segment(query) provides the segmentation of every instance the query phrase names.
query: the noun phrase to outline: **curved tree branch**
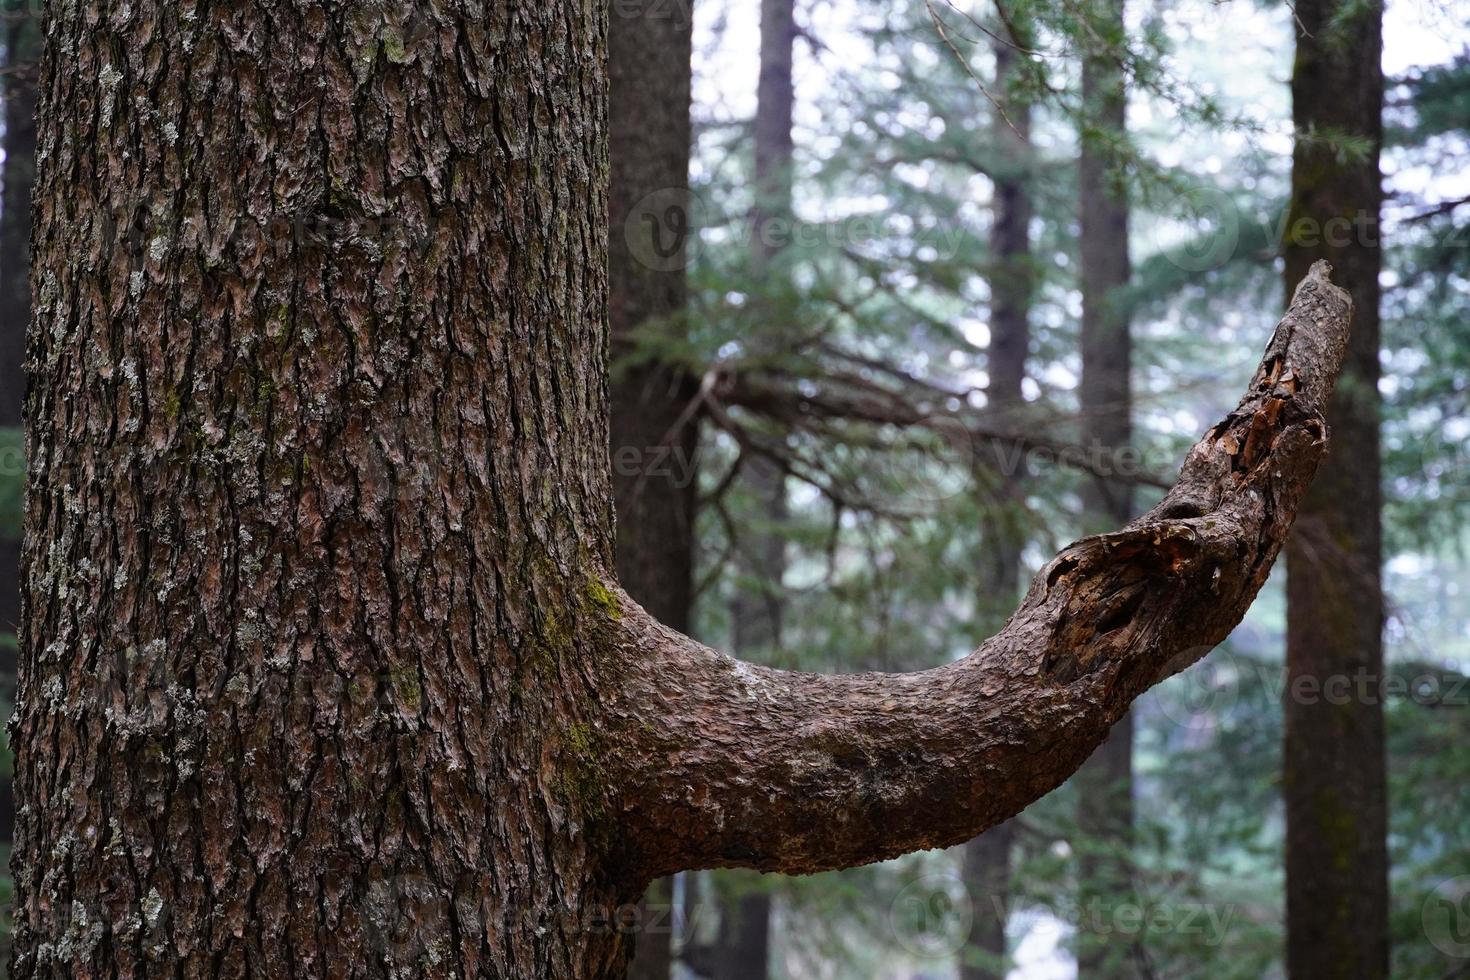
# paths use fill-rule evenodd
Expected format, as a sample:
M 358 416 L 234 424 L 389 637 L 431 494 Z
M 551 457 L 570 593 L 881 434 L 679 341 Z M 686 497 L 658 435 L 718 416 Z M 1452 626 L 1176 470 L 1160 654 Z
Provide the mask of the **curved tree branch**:
M 868 863 L 917 849 L 953 845 L 1003 821 L 1062 782 L 1086 759 L 1133 700 L 1159 680 L 1198 659 L 1238 624 L 1264 582 L 1326 448 L 1323 411 L 1337 378 L 1349 331 L 1352 303 L 1321 261 L 1302 282 L 1241 404 L 1192 448 L 1175 486 L 1157 507 L 1118 532 L 1083 539 L 1066 548 L 1041 571 L 1006 627 L 965 659 L 918 673 L 823 675 L 763 668 L 739 662 L 662 626 L 623 597 L 599 621 L 595 646 L 619 678 L 594 723 L 611 858 L 633 877 L 648 878 L 690 868 L 736 866 L 799 874 Z

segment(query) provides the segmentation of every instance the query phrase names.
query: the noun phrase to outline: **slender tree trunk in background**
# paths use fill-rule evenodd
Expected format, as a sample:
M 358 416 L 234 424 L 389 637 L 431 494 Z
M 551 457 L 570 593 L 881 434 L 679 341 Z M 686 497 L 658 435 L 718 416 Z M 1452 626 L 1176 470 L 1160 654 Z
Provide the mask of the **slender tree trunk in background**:
M 0 178 L 0 284 L 0 428 L 20 426 L 24 394 L 24 358 L 25 336 L 30 313 L 29 268 L 30 204 L 36 141 L 35 114 L 36 98 L 35 75 L 41 37 L 38 17 L 32 4 L 12 1 L 0 5 L 5 14 L 3 94 L 4 102 L 4 163 Z M 0 633 L 15 633 L 20 622 L 20 534 L 8 526 L 0 535 Z M 0 777 L 0 841 L 9 842 L 13 834 L 14 805 L 10 776 Z M 7 700 L 13 697 L 17 664 L 8 644 L 0 648 L 0 688 Z M 0 481 L 20 481 L 24 476 L 18 455 L 0 453 Z
M 609 132 L 610 154 L 609 221 L 609 304 L 613 357 L 611 439 L 617 519 L 617 565 L 619 578 L 629 595 L 660 621 L 684 633 L 691 627 L 698 426 L 690 414 L 697 392 L 697 380 L 680 367 L 640 354 L 638 346 L 683 333 L 687 298 L 684 239 L 688 233 L 692 28 L 688 5 L 655 0 L 614 4 L 609 31 Z M 668 980 L 672 966 L 673 896 L 670 878 L 654 882 L 640 905 L 639 930 L 630 976 L 635 980 Z
M 765 287 L 767 278 L 781 275 L 772 263 L 784 242 L 769 232 L 775 222 L 789 221 L 792 213 L 793 119 L 794 103 L 793 60 L 796 31 L 793 0 L 760 0 L 760 61 L 754 133 L 754 206 L 751 224 L 751 265 L 756 291 Z M 779 649 L 785 600 L 782 582 L 786 567 L 785 525 L 789 516 L 784 473 L 775 462 L 759 455 L 746 459 L 739 479 L 745 492 L 757 502 L 759 524 L 748 532 L 739 550 L 738 569 L 743 582 L 731 604 L 735 655 L 756 662 L 769 659 Z M 770 882 L 747 872 L 727 872 L 725 893 L 734 899 L 723 908 L 712 980 L 762 980 L 768 975 L 771 952 L 772 895 Z M 756 344 L 779 350 L 780 338 L 755 338 Z M 766 322 L 784 322 L 781 316 L 771 316 Z
M 24 389 L 24 353 L 26 325 L 29 321 L 30 295 L 28 276 L 31 219 L 30 206 L 36 144 L 35 108 L 36 100 L 35 72 L 41 40 L 39 20 L 34 3 L 13 0 L 0 5 L 4 17 L 5 73 L 3 77 L 4 114 L 4 162 L 0 180 L 4 187 L 0 201 L 0 427 L 20 426 Z M 2 578 L 6 599 L 0 609 L 10 610 L 10 593 L 18 592 L 8 571 Z M 11 617 L 5 617 L 0 628 L 10 629 Z
M 1296 133 L 1355 137 L 1371 147 L 1365 155 L 1342 157 L 1334 146 L 1298 140 L 1293 159 L 1291 204 L 1285 242 L 1285 281 L 1289 293 L 1316 259 L 1328 258 L 1353 296 L 1356 311 L 1342 383 L 1328 410 L 1334 444 L 1288 546 L 1284 791 L 1286 804 L 1287 966 L 1295 980 L 1367 980 L 1388 975 L 1388 866 L 1384 717 L 1378 689 L 1383 669 L 1382 629 L 1379 350 L 1379 214 L 1382 197 L 1379 157 L 1382 134 L 1381 5 L 1337 0 L 1308 0 L 1295 5 L 1300 24 L 1292 82 L 1293 114 Z M 1330 692 L 1334 677 L 1351 692 L 1350 698 L 1289 696 L 1306 678 Z
M 1029 230 L 1032 212 L 1027 176 L 1030 163 L 1031 106 L 1020 99 L 1007 98 L 1018 56 L 1012 46 L 998 42 L 992 46 L 995 60 L 995 94 L 1007 111 L 993 113 L 991 129 L 998 156 L 993 181 L 992 224 L 989 239 L 991 262 L 988 277 L 991 297 L 988 408 L 999 417 L 1002 430 L 1019 426 L 1030 339 L 1029 310 L 1034 282 Z M 1006 932 L 1014 823 L 1008 820 L 965 845 L 961 871 L 968 895 L 975 904 L 971 930 L 960 956 L 960 980 L 991 980 L 1006 976 Z M 985 630 L 1000 628 L 1020 590 L 1020 560 L 1026 539 L 1022 527 L 1025 472 L 999 472 L 999 483 L 983 536 L 989 547 L 980 566 L 977 602 Z M 1006 453 L 994 453 L 996 460 L 1011 458 Z
M 30 204 L 36 141 L 35 113 L 36 101 L 35 74 L 40 45 L 39 14 L 29 2 L 0 4 L 4 17 L 4 74 L 2 79 L 4 110 L 4 161 L 0 179 L 0 428 L 20 426 L 25 392 L 24 355 L 26 330 L 30 314 L 29 260 Z M 7 527 L 0 534 L 0 633 L 16 633 L 21 618 L 20 533 Z M 10 843 L 14 827 L 14 803 L 11 776 L 0 776 L 0 842 Z M 14 697 L 17 664 L 8 644 L 0 647 L 0 691 L 7 700 Z M 20 457 L 0 453 L 0 481 L 21 481 L 24 477 Z
M 1012 849 L 1015 833 L 1015 820 L 1008 820 L 967 843 L 964 847 L 961 872 L 967 895 L 974 904 L 970 930 L 960 954 L 959 977 L 963 980 L 1003 980 L 1008 971 L 1006 964 L 1008 952 L 1006 934 L 1009 906 Z
M 1086 126 L 1094 131 L 1083 134 L 1079 167 L 1081 284 L 1082 298 L 1080 403 L 1085 444 L 1118 451 L 1131 442 L 1131 331 L 1118 294 L 1130 279 L 1128 194 L 1109 144 L 1125 132 L 1127 93 L 1115 50 L 1085 56 L 1081 75 Z M 1133 946 L 1132 937 L 1104 922 L 1107 912 L 1132 894 L 1131 846 L 1133 825 L 1132 712 L 1125 714 L 1077 777 L 1081 922 L 1077 931 L 1079 980 L 1134 976 L 1129 960 Z M 1133 516 L 1132 485 L 1125 480 L 1092 479 L 1085 486 L 1084 497 L 1090 521 L 1098 528 L 1125 522 Z M 1105 44 L 1121 44 L 1125 32 L 1123 3 L 1100 0 L 1085 7 L 1097 37 Z
M 781 585 L 786 566 L 784 524 L 789 517 L 784 474 L 772 461 L 760 456 L 746 460 L 740 479 L 744 489 L 757 503 L 760 525 L 746 530 L 746 541 L 741 545 L 740 575 L 745 581 L 731 603 L 734 654 L 752 662 L 768 661 L 779 646 L 785 603 Z M 714 980 L 764 980 L 770 967 L 772 899 L 769 880 L 752 872 L 734 870 L 716 873 L 723 877 L 724 900 L 710 977 Z

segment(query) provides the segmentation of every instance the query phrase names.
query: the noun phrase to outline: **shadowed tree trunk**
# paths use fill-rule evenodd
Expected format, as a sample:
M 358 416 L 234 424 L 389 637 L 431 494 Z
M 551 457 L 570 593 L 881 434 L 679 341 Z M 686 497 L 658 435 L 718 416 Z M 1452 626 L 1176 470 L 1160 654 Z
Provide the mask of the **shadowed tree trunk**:
M 1131 442 L 1131 330 L 1119 295 L 1130 279 L 1128 194 L 1113 144 L 1125 134 L 1127 95 L 1119 57 L 1125 36 L 1123 3 L 1101 0 L 1087 5 L 1084 11 L 1100 46 L 1083 58 L 1082 74 L 1084 125 L 1079 164 L 1080 224 L 1080 270 L 1082 297 L 1080 402 L 1084 445 L 1109 449 L 1114 460 Z M 1132 895 L 1133 770 L 1132 766 L 1133 725 L 1131 713 L 1123 715 L 1100 748 L 1079 773 L 1077 818 L 1081 916 L 1077 931 L 1078 980 L 1130 977 L 1136 974 L 1129 961 L 1135 945 L 1133 938 L 1106 921 L 1107 912 Z M 1089 522 L 1095 527 L 1115 526 L 1133 517 L 1132 483 L 1098 476 L 1086 482 L 1083 495 Z
M 696 481 L 697 424 L 691 416 L 698 384 L 685 370 L 656 356 L 660 340 L 683 334 L 687 293 L 685 237 L 691 233 L 688 191 L 692 26 L 687 7 L 661 0 L 614 4 L 609 30 L 610 119 L 609 306 L 613 356 L 611 441 L 617 519 L 617 571 L 630 596 L 664 624 L 687 633 L 691 619 Z M 633 980 L 667 980 L 671 972 L 673 912 L 671 880 L 654 881 L 640 907 L 635 957 L 630 973 Z
M 0 277 L 0 427 L 20 426 L 24 387 L 23 361 L 26 323 L 29 319 L 30 297 L 28 278 L 31 192 L 36 144 L 35 110 L 36 106 L 35 72 L 41 37 L 35 4 L 11 0 L 0 5 L 4 35 L 4 74 L 2 78 L 4 103 L 4 163 L 0 178 Z M 7 600 L 2 608 L 12 608 L 8 597 L 16 592 L 9 572 L 3 578 Z M 14 617 L 6 617 L 2 628 L 9 629 Z
M 40 80 L 29 445 L 19 717 L 16 724 L 15 977 L 152 976 L 618 978 L 628 966 L 622 915 L 652 879 L 686 869 L 738 866 L 793 873 L 843 867 L 967 840 L 1015 813 L 1075 771 L 1138 694 L 1238 623 L 1267 574 L 1326 446 L 1320 412 L 1334 386 L 1351 306 L 1320 265 L 1302 284 L 1241 404 L 1193 449 L 1165 502 L 1121 531 L 1073 543 L 1041 571 L 1009 624 L 967 658 L 916 674 L 823 676 L 740 664 L 659 623 L 616 585 L 606 377 L 606 6 L 569 2 L 344 8 L 303 1 L 196 9 L 169 2 L 51 7 Z
M 0 177 L 0 427 L 20 426 L 24 393 L 24 345 L 30 305 L 28 276 L 31 190 L 34 166 L 36 134 L 34 114 L 36 103 L 35 72 L 41 37 L 34 5 L 13 0 L 0 5 L 4 18 L 4 73 L 0 78 L 4 102 L 4 162 Z M 7 526 L 0 534 L 0 633 L 15 633 L 20 619 L 20 535 Z M 11 841 L 14 809 L 9 774 L 0 778 L 0 841 Z M 0 649 L 0 688 L 9 697 L 14 688 L 16 663 L 8 644 Z M 23 478 L 19 455 L 0 454 L 0 481 L 17 481 Z
M 1316 259 L 1326 258 L 1340 269 L 1353 294 L 1355 313 L 1342 383 L 1327 412 L 1336 444 L 1309 496 L 1288 549 L 1284 790 L 1286 806 L 1287 966 L 1296 980 L 1365 980 L 1389 975 L 1387 805 L 1384 720 L 1379 690 L 1383 668 L 1383 623 L 1379 399 L 1379 214 L 1382 195 L 1378 156 L 1382 137 L 1381 4 L 1312 0 L 1295 5 L 1300 24 L 1292 82 L 1293 120 L 1299 137 L 1293 159 L 1291 203 L 1285 239 L 1285 285 L 1291 291 Z M 1353 136 L 1368 146 L 1366 153 L 1340 155 L 1332 141 Z M 1315 688 L 1322 696 L 1292 696 Z
M 1007 96 L 1016 70 L 1017 51 L 1007 43 L 993 44 L 995 64 L 994 94 L 1007 111 L 992 113 L 991 130 L 997 153 L 993 180 L 992 219 L 989 242 L 992 265 L 987 276 L 991 297 L 988 369 L 988 409 L 1000 418 L 1002 429 L 1020 429 L 1024 399 L 1022 390 L 1030 341 L 1029 312 L 1034 277 L 1028 230 L 1032 213 L 1027 177 L 1032 161 L 1030 150 L 1031 111 L 1026 101 Z M 960 955 L 960 980 L 989 980 L 1006 976 L 1006 932 L 1014 825 L 1008 820 L 965 845 L 961 875 L 975 907 L 970 933 Z M 989 547 L 980 564 L 977 607 L 987 630 L 1001 627 L 1020 590 L 1020 561 L 1026 538 L 1022 530 L 1025 473 L 1019 469 L 997 473 L 997 490 L 983 537 Z M 1016 458 L 1011 454 L 995 452 L 995 460 Z

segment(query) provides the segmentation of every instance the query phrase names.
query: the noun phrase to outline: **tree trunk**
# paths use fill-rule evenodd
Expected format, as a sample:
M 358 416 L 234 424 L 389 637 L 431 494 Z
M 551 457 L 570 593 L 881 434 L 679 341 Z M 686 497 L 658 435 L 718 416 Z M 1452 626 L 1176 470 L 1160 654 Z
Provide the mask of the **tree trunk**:
M 610 118 L 609 305 L 614 367 L 611 387 L 613 484 L 616 501 L 618 577 L 631 597 L 667 626 L 687 633 L 691 620 L 698 433 L 692 414 L 698 383 L 684 369 L 647 352 L 645 347 L 682 332 L 687 295 L 685 238 L 689 232 L 688 170 L 691 141 L 690 117 L 692 25 L 685 6 L 661 0 L 617 4 L 609 29 Z M 633 980 L 668 980 L 672 966 L 672 882 L 655 881 L 640 905 L 638 938 L 630 974 Z
M 611 868 L 590 779 L 594 693 L 612 683 L 611 669 L 581 645 L 607 594 L 592 569 L 613 567 L 605 377 L 605 15 L 600 4 L 497 3 L 478 9 L 328 6 L 303 0 L 199 9 L 167 1 L 51 8 L 41 80 L 30 444 L 21 690 L 17 729 L 16 976 L 385 976 L 612 977 L 623 971 L 622 937 L 599 919 L 637 895 L 632 878 Z
M 0 283 L 0 428 L 20 426 L 25 385 L 24 366 L 25 331 L 29 316 L 29 268 L 30 202 L 36 142 L 35 113 L 36 100 L 35 71 L 41 36 L 31 4 L 13 2 L 0 4 L 5 16 L 3 95 L 4 99 L 4 162 L 0 180 Z M 15 633 L 20 620 L 20 537 L 7 529 L 0 541 L 0 633 Z M 14 811 L 9 774 L 0 777 L 0 842 L 11 842 Z M 0 654 L 0 686 L 8 695 L 14 688 L 16 663 L 7 646 Z M 0 455 L 0 481 L 18 480 L 20 460 Z
M 1080 219 L 1080 270 L 1083 305 L 1080 343 L 1082 367 L 1079 389 L 1084 445 L 1120 452 L 1131 442 L 1131 330 L 1119 295 L 1130 279 L 1129 214 L 1126 185 L 1109 142 L 1125 134 L 1127 95 L 1122 70 L 1113 50 L 1090 51 L 1082 65 L 1082 94 L 1086 126 L 1096 131 L 1083 133 L 1079 167 Z M 1128 960 L 1134 942 L 1126 933 L 1111 927 L 1093 910 L 1106 910 L 1128 900 L 1132 892 L 1132 717 L 1125 714 L 1078 776 L 1077 844 L 1081 915 L 1077 930 L 1078 980 L 1134 976 Z M 1098 476 L 1086 482 L 1083 497 L 1089 519 L 1096 527 L 1114 526 L 1133 517 L 1132 483 Z M 1125 36 L 1123 3 L 1090 3 L 1085 13 L 1102 45 Z
M 1004 980 L 1008 973 L 1008 949 L 1006 932 L 1010 900 L 1011 854 L 1015 833 L 1014 821 L 1008 820 L 966 843 L 963 853 L 961 873 L 966 892 L 973 905 L 973 916 L 965 944 L 961 949 L 958 973 L 961 980 Z
M 20 426 L 25 387 L 24 366 L 25 327 L 29 320 L 30 292 L 28 276 L 31 217 L 30 203 L 36 150 L 36 65 L 41 39 L 39 24 L 31 4 L 12 1 L 0 5 L 4 15 L 5 74 L 3 78 L 4 112 L 4 158 L 0 204 L 0 427 Z
M 966 840 L 1015 813 L 1075 771 L 1135 696 L 1238 623 L 1268 572 L 1326 444 L 1320 412 L 1334 386 L 1351 306 L 1320 265 L 1303 282 L 1240 406 L 1195 446 L 1165 503 L 1119 532 L 1078 541 L 1044 568 L 1007 627 L 967 658 L 918 674 L 821 676 L 739 664 L 655 621 L 615 584 L 606 375 L 606 6 L 562 1 L 403 10 L 294 2 L 194 9 L 169 1 L 51 8 L 40 80 L 29 447 L 16 791 L 14 975 L 21 977 L 153 976 L 619 978 L 627 967 L 621 912 L 659 875 L 725 865 L 795 872 L 841 867 Z
M 1354 298 L 1355 316 L 1342 386 L 1327 410 L 1337 444 L 1307 500 L 1288 551 L 1284 786 L 1287 820 L 1287 963 L 1290 977 L 1317 980 L 1362 980 L 1389 975 L 1387 809 L 1384 719 L 1379 687 L 1384 666 L 1379 415 L 1379 214 L 1382 195 L 1378 156 L 1382 138 L 1381 5 L 1310 0 L 1295 7 L 1300 26 L 1292 83 L 1294 125 L 1299 134 L 1316 133 L 1315 140 L 1299 139 L 1293 158 L 1292 195 L 1285 242 L 1285 281 L 1290 291 L 1318 258 L 1327 258 L 1341 270 Z M 1321 138 L 1358 137 L 1371 147 L 1365 156 L 1341 156 Z
M 1030 342 L 1029 311 L 1034 279 L 1029 233 L 1032 211 L 1027 176 L 1032 161 L 1030 150 L 1031 111 L 1028 103 L 1007 95 L 1015 76 L 1017 53 L 1011 45 L 999 41 L 992 46 L 995 62 L 995 94 L 1006 110 L 992 113 L 991 129 L 998 160 L 993 175 L 992 223 L 989 240 L 992 265 L 988 277 L 991 298 L 987 393 L 989 410 L 999 416 L 1003 429 L 1020 429 L 1024 399 L 1022 388 Z M 961 875 L 975 908 L 970 933 L 960 955 L 960 980 L 1003 980 L 1007 972 L 1006 933 L 1014 826 L 1008 821 L 965 844 Z M 1025 473 L 1018 469 L 997 474 L 995 499 L 983 534 L 991 549 L 981 559 L 977 605 L 987 629 L 1000 628 L 1020 589 L 1020 561 L 1026 538 L 1021 530 Z M 1011 454 L 996 452 L 995 460 L 1015 458 Z

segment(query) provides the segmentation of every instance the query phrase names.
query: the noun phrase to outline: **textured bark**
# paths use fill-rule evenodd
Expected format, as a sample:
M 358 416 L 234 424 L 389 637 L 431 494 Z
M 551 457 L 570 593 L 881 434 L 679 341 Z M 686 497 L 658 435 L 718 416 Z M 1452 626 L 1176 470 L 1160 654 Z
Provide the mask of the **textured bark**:
M 1125 133 L 1127 94 L 1122 69 L 1111 52 L 1093 52 L 1082 60 L 1082 93 L 1087 125 L 1096 131 L 1081 141 L 1079 168 L 1080 222 L 1080 272 L 1082 295 L 1080 402 L 1084 444 L 1116 451 L 1128 447 L 1131 440 L 1131 328 L 1119 295 L 1130 279 L 1129 210 L 1126 189 L 1109 143 Z M 1110 906 L 1130 899 L 1132 892 L 1131 841 L 1133 821 L 1132 718 L 1125 714 L 1078 776 L 1077 843 L 1080 907 Z M 1128 961 L 1135 939 L 1116 928 L 1088 929 L 1094 918 L 1086 915 L 1077 925 L 1078 980 L 1102 980 L 1135 975 Z M 1098 476 L 1084 484 L 1083 498 L 1089 522 L 1099 527 L 1114 526 L 1133 517 L 1132 483 Z M 1097 35 L 1105 39 L 1124 36 L 1124 8 L 1122 2 L 1089 3 L 1086 14 Z
M 538 2 L 415 7 L 284 2 L 213 5 L 142 1 L 51 6 L 40 84 L 29 445 L 25 620 L 17 718 L 16 977 L 613 977 L 623 972 L 622 938 L 598 919 L 638 894 L 608 867 L 596 771 L 595 691 L 617 685 L 612 663 L 584 645 L 609 598 L 598 581 L 613 564 L 605 377 L 605 6 Z
M 1264 581 L 1322 453 L 1327 435 L 1320 413 L 1335 382 L 1351 310 L 1347 295 L 1328 282 L 1325 263 L 1303 283 L 1242 403 L 1191 451 L 1178 483 L 1158 506 L 1119 532 L 1083 539 L 1064 550 L 1040 572 L 1008 626 L 963 660 L 918 673 L 825 676 L 745 665 L 665 628 L 628 602 L 600 634 L 598 646 L 623 665 L 623 684 L 601 700 L 613 813 L 624 833 L 616 843 L 627 874 L 647 879 L 679 868 L 735 866 L 804 874 L 885 859 L 913 850 L 959 844 L 1018 812 L 1076 770 L 1140 693 L 1228 636 Z
M 1023 385 L 1030 342 L 1029 311 L 1034 279 L 1029 233 L 1032 211 L 1027 176 L 1032 160 L 1030 144 L 1031 106 L 1006 94 L 1014 79 L 1018 54 L 1012 46 L 999 41 L 992 46 L 995 62 L 994 90 L 1007 112 L 992 112 L 991 136 L 1002 151 L 993 178 L 992 223 L 989 238 L 991 265 L 988 282 L 991 295 L 987 409 L 1003 418 L 1006 429 L 1020 427 L 1024 402 Z M 961 868 L 966 890 L 975 907 L 970 932 L 960 953 L 959 980 L 1003 980 L 1006 974 L 1006 933 L 1013 827 L 1008 821 L 965 844 Z M 1026 540 L 1019 526 L 1024 504 L 1024 471 L 998 473 L 996 498 L 983 531 L 987 547 L 979 566 L 977 606 L 988 629 L 1000 628 L 1020 589 L 1021 554 Z
M 1301 520 L 1287 549 L 1287 692 L 1302 690 L 1304 680 L 1324 685 L 1350 678 L 1352 697 L 1285 698 L 1284 792 L 1286 805 L 1287 961 L 1289 975 L 1300 980 L 1366 980 L 1389 975 L 1387 802 L 1383 708 L 1378 694 L 1383 670 L 1383 622 L 1379 392 L 1379 214 L 1382 195 L 1378 156 L 1382 138 L 1381 5 L 1310 0 L 1295 7 L 1301 25 L 1292 80 L 1293 116 L 1297 133 L 1317 132 L 1319 141 L 1299 140 L 1293 159 L 1292 195 L 1285 242 L 1285 284 L 1291 290 L 1317 259 L 1326 258 L 1341 270 L 1354 298 L 1355 318 L 1342 384 L 1327 411 L 1336 437 L 1336 451 L 1303 504 Z M 1366 156 L 1344 158 L 1320 136 L 1357 136 L 1371 147 Z
M 25 384 L 23 367 L 26 324 L 29 320 L 30 294 L 28 278 L 31 213 L 30 203 L 36 147 L 36 95 L 35 72 L 41 37 L 35 5 L 13 0 L 0 5 L 3 16 L 5 62 L 3 79 L 4 115 L 4 162 L 0 180 L 0 296 L 0 427 L 20 426 Z
M 915 675 L 822 677 L 740 665 L 659 624 L 615 586 L 605 358 L 605 6 L 557 2 L 418 9 L 297 3 L 196 8 L 170 3 L 52 7 L 41 74 L 28 427 L 30 462 L 17 752 L 15 976 L 618 978 L 627 966 L 617 910 L 655 877 L 688 868 L 734 864 L 792 871 L 843 866 L 970 838 L 1052 787 L 1083 760 L 1130 701 L 1187 652 L 1224 637 L 1259 588 L 1324 449 L 1321 417 L 1344 345 L 1349 302 L 1318 270 L 1303 283 L 1242 406 L 1195 448 L 1166 504 L 1123 531 L 1078 542 L 1046 567 L 1008 627 L 966 660 Z
M 611 440 L 617 520 L 617 571 L 629 594 L 660 621 L 682 632 L 689 630 L 693 592 L 697 425 L 690 416 L 697 381 L 675 364 L 643 355 L 639 345 L 681 331 L 687 296 L 683 223 L 667 228 L 666 208 L 683 208 L 687 223 L 690 128 L 692 26 L 686 7 L 661 0 L 616 4 L 609 28 L 609 208 L 609 304 L 614 370 L 611 391 Z M 654 882 L 640 905 L 638 938 L 630 975 L 635 980 L 668 980 L 672 966 L 672 885 L 668 880 Z

